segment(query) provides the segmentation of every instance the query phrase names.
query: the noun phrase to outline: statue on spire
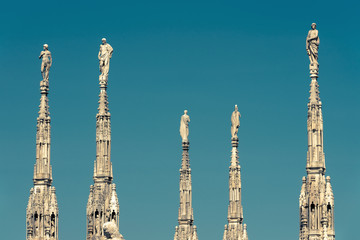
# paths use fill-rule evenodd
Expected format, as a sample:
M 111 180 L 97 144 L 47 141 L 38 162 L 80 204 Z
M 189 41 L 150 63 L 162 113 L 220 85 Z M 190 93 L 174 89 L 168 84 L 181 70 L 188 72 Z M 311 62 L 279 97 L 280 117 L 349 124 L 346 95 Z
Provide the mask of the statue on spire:
M 42 59 L 41 69 L 41 73 L 44 81 L 48 81 L 49 77 L 49 71 L 52 64 L 52 58 L 51 53 L 48 49 L 48 44 L 44 44 L 43 47 L 44 50 L 40 53 L 39 59 Z
M 182 138 L 182 142 L 184 143 L 188 143 L 189 127 L 190 118 L 187 114 L 187 110 L 184 110 L 184 115 L 182 115 L 180 123 L 180 134 Z
M 232 114 L 231 119 L 231 131 L 232 139 L 236 139 L 238 138 L 237 133 L 238 135 L 238 129 L 240 125 L 240 119 L 239 119 L 241 116 L 240 111 L 239 113 L 237 105 L 235 105 L 235 109 Z
M 101 71 L 100 77 L 99 75 L 100 80 L 107 80 L 108 75 L 109 71 L 109 65 L 111 56 L 112 58 L 113 49 L 110 44 L 107 43 L 105 38 L 102 38 L 102 44 L 100 45 L 100 49 L 98 54 L 100 73 Z
M 310 65 L 318 65 L 318 52 L 320 41 L 318 34 L 318 30 L 316 28 L 316 23 L 312 23 L 311 26 L 311 30 L 309 30 L 306 40 L 306 50 L 309 57 L 310 63 Z

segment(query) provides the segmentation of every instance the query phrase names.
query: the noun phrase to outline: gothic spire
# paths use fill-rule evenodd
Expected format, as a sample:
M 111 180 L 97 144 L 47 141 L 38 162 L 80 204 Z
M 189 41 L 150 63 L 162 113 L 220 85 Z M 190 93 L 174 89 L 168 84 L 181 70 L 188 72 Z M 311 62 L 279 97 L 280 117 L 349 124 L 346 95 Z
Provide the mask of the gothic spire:
M 325 178 L 325 157 L 323 149 L 323 128 L 322 105 L 319 94 L 318 73 L 319 69 L 318 58 L 318 50 L 320 41 L 316 24 L 313 23 L 306 39 L 306 47 L 310 62 L 310 76 L 311 80 L 310 87 L 310 94 L 308 106 L 307 122 L 308 140 L 307 163 L 306 165 L 307 177 L 303 177 L 301 190 L 299 200 L 300 222 L 300 240 L 308 240 L 312 239 L 325 240 L 335 240 L 334 221 L 334 206 L 333 195 L 329 177 Z
M 44 44 L 44 49 L 40 54 L 39 58 L 42 59 L 41 70 L 43 79 L 40 83 L 40 96 L 39 114 L 37 121 L 36 146 L 36 162 L 34 166 L 34 175 L 33 180 L 34 186 L 30 191 L 30 195 L 27 207 L 26 214 L 27 239 L 37 240 L 44 239 L 58 239 L 58 203 L 57 203 L 55 187 L 51 186 L 52 182 L 52 169 L 50 163 L 50 132 L 51 128 L 50 123 L 50 117 L 48 101 L 49 83 L 49 71 L 52 64 L 52 60 L 51 53 L 48 49 L 48 45 Z
M 111 158 L 111 127 L 110 114 L 108 106 L 107 85 L 107 79 L 104 81 L 100 80 L 100 87 L 99 102 L 98 113 L 96 116 L 96 158 L 94 166 L 94 181 L 105 181 L 111 183 L 113 178 Z
M 114 49 L 107 43 L 104 37 L 98 54 L 100 69 L 99 83 L 100 87 L 99 102 L 98 112 L 96 116 L 96 159 L 94 162 L 94 173 L 93 178 L 95 184 L 90 186 L 90 192 L 87 205 L 87 240 L 104 237 L 104 224 L 107 222 L 115 222 L 116 226 L 119 227 L 119 204 L 115 184 L 112 183 L 113 175 L 111 157 L 111 129 L 110 114 L 108 106 L 107 86 L 108 82 L 109 64 Z
M 228 218 L 228 225 L 225 225 L 224 235 L 223 240 L 247 240 L 247 234 L 246 229 L 244 224 L 243 226 L 243 211 L 241 201 L 241 177 L 238 153 L 238 129 L 240 125 L 240 114 L 238 110 L 237 105 L 235 105 L 235 109 L 231 117 L 231 136 L 232 134 L 231 143 L 232 145 L 231 158 L 229 170 L 229 195 Z
M 310 52 L 310 57 L 314 51 L 317 54 L 312 57 L 314 58 L 309 57 L 311 61 L 309 66 L 310 70 L 310 75 L 311 81 L 309 94 L 310 92 L 308 107 L 308 119 L 307 123 L 308 129 L 308 143 L 307 166 L 307 171 L 316 171 L 320 173 L 325 174 L 325 158 L 323 150 L 323 126 L 322 107 L 322 103 L 320 99 L 319 90 L 319 85 L 317 79 L 318 77 L 319 65 L 317 60 L 318 54 L 319 41 L 318 32 L 316 29 L 316 25 L 313 24 L 313 29 L 309 31 L 308 39 L 307 44 L 308 52 Z
M 182 147 L 183 151 L 182 156 L 182 162 L 180 172 L 180 203 L 178 215 L 178 219 L 179 225 L 175 229 L 175 233 L 174 240 L 198 240 L 197 232 L 196 227 L 193 223 L 194 219 L 193 215 L 192 200 L 192 193 L 191 172 L 189 154 L 189 146 L 190 144 L 188 139 L 189 131 L 189 126 L 190 118 L 187 114 L 187 110 L 185 110 L 180 122 L 180 134 L 182 138 Z
M 50 124 L 51 120 L 49 110 L 48 100 L 49 84 L 49 80 L 42 80 L 40 83 L 40 91 L 41 95 L 39 109 L 39 115 L 37 119 L 36 147 L 36 163 L 34 169 L 34 185 L 41 185 L 45 184 L 50 186 L 52 182 L 52 171 L 50 163 L 50 132 L 51 128 Z

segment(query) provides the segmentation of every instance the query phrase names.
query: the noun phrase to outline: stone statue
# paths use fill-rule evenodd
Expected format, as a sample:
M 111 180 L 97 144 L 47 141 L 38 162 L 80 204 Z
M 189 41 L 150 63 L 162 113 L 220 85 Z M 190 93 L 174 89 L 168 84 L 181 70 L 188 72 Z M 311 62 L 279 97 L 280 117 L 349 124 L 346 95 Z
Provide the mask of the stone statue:
M 188 140 L 189 130 L 189 126 L 190 118 L 187 114 L 187 110 L 184 110 L 184 115 L 182 115 L 180 123 L 180 134 L 182 138 L 182 142 L 185 143 L 189 142 Z
M 51 237 L 55 237 L 55 217 L 53 218 L 52 216 L 51 223 L 51 228 L 50 229 Z
M 48 80 L 49 78 L 49 71 L 52 64 L 52 60 L 51 53 L 48 49 L 48 45 L 46 44 L 43 45 L 44 51 L 41 51 L 39 58 L 40 60 L 42 57 L 41 71 L 41 75 L 42 73 L 43 80 Z
M 332 212 L 330 207 L 327 211 L 328 217 L 328 224 L 329 228 L 332 228 Z
M 100 235 L 101 231 L 100 226 L 100 220 L 98 216 L 95 221 L 95 235 Z
M 105 38 L 102 38 L 102 44 L 100 45 L 100 49 L 98 54 L 99 64 L 101 75 L 100 73 L 100 78 L 106 80 L 108 76 L 109 70 L 109 65 L 111 56 L 112 58 L 113 49 L 110 44 L 107 43 Z
M 315 229 L 315 209 L 313 208 L 311 208 L 311 229 Z
M 239 113 L 237 105 L 235 105 L 235 109 L 232 114 L 231 119 L 231 131 L 232 139 L 236 139 L 239 137 L 237 136 L 239 125 L 240 127 L 240 119 L 239 119 L 241 116 L 240 111 Z
M 110 221 L 112 222 L 108 222 L 104 223 L 103 227 L 105 239 L 118 240 L 124 240 L 123 236 L 119 233 L 118 229 L 114 221 Z
M 316 28 L 316 23 L 312 23 L 311 26 L 311 30 L 309 30 L 306 40 L 306 49 L 307 53 L 309 56 L 310 63 L 311 65 L 316 64 L 317 66 L 318 62 L 318 52 L 320 41 L 318 34 L 318 30 Z

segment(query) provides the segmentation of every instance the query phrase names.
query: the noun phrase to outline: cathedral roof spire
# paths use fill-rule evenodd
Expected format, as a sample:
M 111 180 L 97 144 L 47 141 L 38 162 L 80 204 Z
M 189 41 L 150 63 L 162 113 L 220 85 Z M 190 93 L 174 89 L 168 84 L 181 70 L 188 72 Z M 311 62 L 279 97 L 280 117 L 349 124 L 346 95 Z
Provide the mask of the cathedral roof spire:
M 27 207 L 26 214 L 27 239 L 31 239 L 35 240 L 42 239 L 58 239 L 58 205 L 57 203 L 55 187 L 51 186 L 52 182 L 52 169 L 50 163 L 50 148 L 51 136 L 50 132 L 51 128 L 50 124 L 51 120 L 50 117 L 48 100 L 49 86 L 49 73 L 52 62 L 52 58 L 51 53 L 48 49 L 48 45 L 44 44 L 43 49 L 40 54 L 39 59 L 42 59 L 41 72 L 43 78 L 40 82 L 40 96 L 39 114 L 37 121 L 36 146 L 36 162 L 34 166 L 34 176 L 33 178 L 34 186 L 30 191 L 30 195 Z
M 308 156 L 307 167 L 308 171 L 319 171 L 325 174 L 325 158 L 323 150 L 323 125 L 322 108 L 322 104 L 320 100 L 319 89 L 319 85 L 317 80 L 318 76 L 319 67 L 318 58 L 318 51 L 320 40 L 318 35 L 318 31 L 315 23 L 313 23 L 307 37 L 306 43 L 306 47 L 310 62 L 309 68 L 311 81 L 310 86 L 310 94 L 308 106 L 308 119 L 307 123 L 308 127 Z
M 318 57 L 318 50 L 320 41 L 316 24 L 313 23 L 306 39 L 306 49 L 309 56 L 310 64 L 310 76 L 311 80 L 310 87 L 310 94 L 308 106 L 307 122 L 308 140 L 307 162 L 306 167 L 307 173 L 307 177 L 303 177 L 299 200 L 300 222 L 300 240 L 316 239 L 321 240 L 335 240 L 334 219 L 334 206 L 332 189 L 330 183 L 330 178 L 325 178 L 325 157 L 323 149 L 323 126 L 322 105 L 319 94 L 319 85 L 317 80 L 319 68 Z
M 99 102 L 98 113 L 96 116 L 97 125 L 96 123 L 96 157 L 94 169 L 94 181 L 105 181 L 111 183 L 113 178 L 111 158 L 111 121 L 110 119 L 111 115 L 109 111 L 108 102 L 107 90 L 109 67 L 110 59 L 113 53 L 113 49 L 110 44 L 106 43 L 106 39 L 103 39 L 103 44 L 100 45 L 99 57 L 100 63 L 100 68 L 101 74 L 99 77 L 100 92 L 99 97 Z
M 189 126 L 190 118 L 187 114 L 187 110 L 185 110 L 181 118 L 180 125 L 180 134 L 182 138 L 182 147 L 183 151 L 182 156 L 182 162 L 180 172 L 180 205 L 179 209 L 178 218 L 179 226 L 176 226 L 174 240 L 198 240 L 197 231 L 196 227 L 193 223 L 194 219 L 193 215 L 192 200 L 192 191 L 191 172 L 189 154 L 189 146 L 190 144 L 188 139 L 189 131 Z
M 42 75 L 43 79 L 40 83 L 40 90 L 41 98 L 40 96 L 39 115 L 37 121 L 36 146 L 36 163 L 34 169 L 34 185 L 41 185 L 45 184 L 50 186 L 52 182 L 52 171 L 50 163 L 50 148 L 51 136 L 50 132 L 51 128 L 50 124 L 51 120 L 50 116 L 48 100 L 49 84 L 49 72 L 52 62 L 52 58 L 51 53 L 48 49 L 48 45 L 44 43 L 44 50 L 40 54 L 39 58 L 42 59 L 41 70 Z
M 113 178 L 113 174 L 111 158 L 111 127 L 110 114 L 108 104 L 107 88 L 110 58 L 112 57 L 113 49 L 107 42 L 103 37 L 98 56 L 100 69 L 99 83 L 100 88 L 98 112 L 96 116 L 96 159 L 94 162 L 94 173 L 93 178 L 95 184 L 90 186 L 90 192 L 87 205 L 87 240 L 100 238 L 105 235 L 106 230 L 105 223 L 112 222 L 112 225 L 119 227 L 119 204 L 115 184 L 112 183 Z M 120 239 L 123 239 L 122 235 Z
M 34 167 L 34 185 L 41 185 L 45 184 L 50 186 L 52 182 L 52 171 L 50 163 L 50 150 L 51 134 L 50 132 L 51 128 L 50 124 L 51 120 L 50 115 L 48 102 L 49 82 L 48 80 L 42 80 L 40 83 L 40 91 L 41 95 L 39 109 L 39 115 L 37 119 L 36 147 L 36 163 Z
M 238 135 L 238 129 L 240 125 L 240 119 L 241 115 L 238 109 L 237 105 L 235 105 L 235 109 L 231 116 L 231 136 L 232 134 L 231 143 L 232 145 L 231 158 L 229 170 L 229 195 L 228 218 L 228 225 L 225 225 L 223 240 L 247 240 L 247 234 L 246 229 L 244 224 L 243 226 L 243 211 L 241 201 L 241 177 L 238 153 L 238 144 L 239 140 Z

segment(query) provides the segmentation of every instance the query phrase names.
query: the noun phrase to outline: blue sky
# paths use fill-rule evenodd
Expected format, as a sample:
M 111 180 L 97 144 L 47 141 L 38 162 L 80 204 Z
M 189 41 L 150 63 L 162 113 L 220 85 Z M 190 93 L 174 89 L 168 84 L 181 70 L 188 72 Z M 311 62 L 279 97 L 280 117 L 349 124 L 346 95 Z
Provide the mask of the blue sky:
M 3 238 L 25 239 L 25 211 L 32 182 L 35 153 L 36 120 L 39 102 L 40 61 L 38 57 L 44 43 L 48 44 L 53 56 L 53 65 L 50 72 L 50 111 L 52 119 L 52 148 L 53 184 L 56 188 L 60 212 L 60 238 L 69 240 L 86 239 L 86 205 L 92 177 L 95 154 L 95 119 L 98 97 L 98 49 L 102 37 L 106 37 L 115 50 L 111 60 L 108 91 L 112 118 L 112 158 L 115 182 L 120 203 L 120 230 L 126 239 L 172 239 L 176 225 L 179 201 L 178 186 L 181 157 L 181 140 L 178 132 L 180 116 L 186 108 L 191 118 L 189 139 L 191 143 L 190 155 L 193 178 L 193 207 L 199 238 L 213 240 L 222 238 L 223 228 L 227 221 L 228 189 L 228 169 L 230 158 L 230 116 L 236 103 L 242 115 L 239 133 L 239 153 L 242 172 L 244 216 L 250 239 L 297 239 L 299 227 L 298 200 L 302 177 L 305 173 L 307 142 L 306 122 L 309 85 L 308 59 L 305 49 L 305 38 L 312 22 L 317 22 L 321 42 L 319 52 L 320 73 L 319 80 L 324 119 L 324 138 L 327 172 L 331 176 L 335 199 L 335 225 L 337 239 L 355 239 L 357 235 L 358 200 L 360 196 L 359 153 L 360 140 L 359 114 L 360 60 L 359 3 L 355 1 L 251 1 L 14 1 L 6 1 L 0 10 L 1 31 L 0 35 L 1 107 L 2 111 L 0 188 L 0 224 Z

